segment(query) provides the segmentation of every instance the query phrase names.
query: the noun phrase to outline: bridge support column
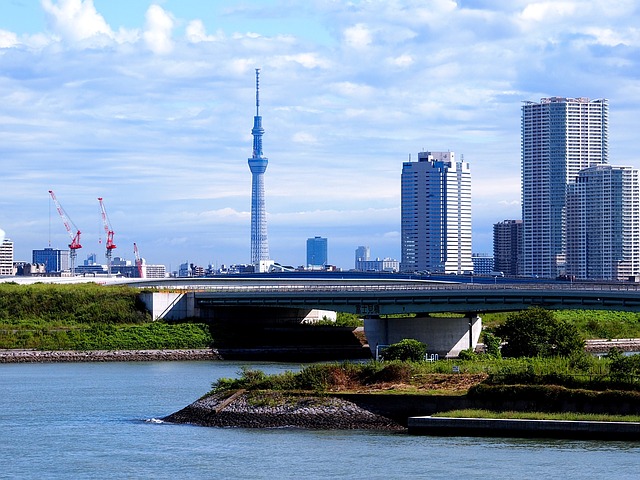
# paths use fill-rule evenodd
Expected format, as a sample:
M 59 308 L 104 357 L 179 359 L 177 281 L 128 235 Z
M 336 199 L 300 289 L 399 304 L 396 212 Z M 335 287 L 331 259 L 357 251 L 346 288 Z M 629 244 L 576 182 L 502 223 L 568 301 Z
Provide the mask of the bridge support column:
M 365 318 L 364 324 L 365 332 L 372 354 L 375 358 L 376 346 L 389 345 L 405 339 L 415 339 L 426 344 L 429 352 L 438 354 L 441 358 L 452 357 L 457 357 L 461 351 L 470 348 L 475 349 L 479 339 L 482 328 L 481 317 L 473 314 L 468 316 L 451 318 L 425 316 L 393 318 Z
M 200 312 L 196 305 L 194 293 L 192 292 L 183 293 L 173 292 L 154 292 L 150 293 L 141 293 L 140 298 L 152 316 L 153 320 L 183 320 L 181 319 L 200 317 Z

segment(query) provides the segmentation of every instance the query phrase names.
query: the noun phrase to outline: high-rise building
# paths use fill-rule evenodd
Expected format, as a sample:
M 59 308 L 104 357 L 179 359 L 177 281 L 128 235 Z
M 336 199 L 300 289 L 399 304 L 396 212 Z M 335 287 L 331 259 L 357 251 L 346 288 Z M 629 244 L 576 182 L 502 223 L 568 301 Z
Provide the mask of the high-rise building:
M 370 247 L 368 246 L 358 246 L 355 252 L 355 270 L 359 270 L 358 266 L 358 262 L 361 262 L 370 260 Z
M 32 250 L 32 262 L 36 264 L 44 264 L 47 273 L 56 273 L 69 270 L 70 266 L 69 250 L 61 250 L 48 247 L 41 250 Z
M 262 138 L 264 131 L 262 124 L 262 118 L 259 113 L 259 75 L 260 69 L 256 69 L 256 114 L 254 117 L 254 125 L 252 130 L 253 140 L 253 152 L 252 157 L 248 159 L 249 168 L 252 174 L 251 230 L 251 263 L 255 265 L 261 266 L 269 260 L 269 254 L 264 189 L 264 174 L 266 171 L 268 163 L 268 159 L 263 156 L 262 145 Z
M 566 192 L 569 184 L 574 182 L 580 170 L 608 161 L 608 104 L 606 99 L 570 98 L 552 97 L 543 99 L 539 102 L 524 102 L 522 107 L 521 130 L 521 156 L 523 241 L 521 274 L 551 278 L 563 273 L 565 258 L 566 226 Z
M 522 246 L 522 228 L 523 224 L 522 220 L 504 220 L 493 225 L 493 246 L 494 270 L 503 272 L 507 276 L 516 276 L 520 274 L 520 269 Z
M 306 247 L 307 267 L 310 268 L 324 268 L 328 262 L 328 239 L 318 236 L 307 239 Z
M 401 182 L 401 270 L 407 272 L 428 271 L 460 274 L 473 270 L 471 227 L 471 176 L 469 164 L 463 161 L 456 161 L 454 152 L 419 152 L 417 162 L 409 161 L 403 163 Z
M 14 262 L 14 246 L 13 242 L 9 239 L 4 237 L 4 232 L 0 231 L 2 237 L 0 240 L 0 276 L 10 276 L 15 275 Z
M 567 201 L 567 228 L 566 273 L 579 279 L 610 280 L 627 280 L 640 274 L 640 186 L 638 170 L 628 167 L 605 165 L 599 165 L 579 171 L 576 182 L 569 186 Z

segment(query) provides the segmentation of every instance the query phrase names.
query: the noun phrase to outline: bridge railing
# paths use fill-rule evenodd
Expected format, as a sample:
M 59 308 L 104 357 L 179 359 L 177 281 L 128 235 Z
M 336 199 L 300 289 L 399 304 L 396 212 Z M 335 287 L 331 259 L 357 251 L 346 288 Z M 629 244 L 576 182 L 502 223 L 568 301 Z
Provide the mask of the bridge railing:
M 182 283 L 171 285 L 159 285 L 155 288 L 173 290 L 230 293 L 262 293 L 277 292 L 281 293 L 310 292 L 398 292 L 453 291 L 543 291 L 556 290 L 582 292 L 640 292 L 640 285 L 632 284 L 591 284 L 587 283 L 555 284 L 413 284 L 343 285 L 308 284 L 257 285 L 253 284 L 247 285 L 190 285 Z

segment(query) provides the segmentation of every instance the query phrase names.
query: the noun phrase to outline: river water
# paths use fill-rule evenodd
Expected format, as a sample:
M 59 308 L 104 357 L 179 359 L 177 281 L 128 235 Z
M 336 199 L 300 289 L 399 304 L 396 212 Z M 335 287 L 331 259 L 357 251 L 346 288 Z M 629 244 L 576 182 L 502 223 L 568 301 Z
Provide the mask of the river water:
M 565 479 L 640 478 L 640 442 L 569 441 L 486 438 L 451 438 L 417 437 L 395 433 L 359 431 L 310 431 L 291 429 L 222 429 L 159 423 L 152 421 L 182 408 L 206 393 L 217 378 L 235 376 L 243 364 L 231 362 L 124 362 L 116 363 L 0 364 L 0 478 L 74 478 L 144 478 L 171 479 L 192 478 L 251 479 L 284 478 L 330 479 L 345 478 L 372 479 L 409 478 L 458 479 L 468 478 L 521 479 L 561 478 Z M 272 373 L 297 367 L 283 364 L 251 364 Z

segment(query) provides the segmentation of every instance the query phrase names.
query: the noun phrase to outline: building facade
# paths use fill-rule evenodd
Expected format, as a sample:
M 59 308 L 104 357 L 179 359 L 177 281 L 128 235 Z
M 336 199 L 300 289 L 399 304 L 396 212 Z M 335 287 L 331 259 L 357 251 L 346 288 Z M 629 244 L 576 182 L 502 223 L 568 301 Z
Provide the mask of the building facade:
M 0 276 L 12 276 L 16 273 L 14 265 L 14 244 L 10 239 L 4 238 L 4 232 L 2 232 L 2 238 L 0 241 Z
M 398 272 L 400 267 L 400 263 L 396 259 L 392 259 L 387 257 L 383 259 L 377 258 L 373 260 L 362 260 L 356 261 L 355 270 L 365 272 L 386 272 L 393 273 Z
M 469 164 L 463 161 L 457 161 L 454 152 L 419 152 L 417 162 L 404 162 L 401 179 L 401 271 L 406 272 L 428 271 L 432 272 L 461 274 L 465 272 L 473 271 L 471 230 L 471 174 Z
M 264 175 L 266 171 L 268 163 L 268 159 L 263 156 L 262 143 L 262 137 L 264 133 L 264 129 L 262 126 L 262 118 L 259 113 L 259 69 L 256 69 L 256 113 L 252 130 L 253 140 L 253 150 L 252 157 L 248 159 L 249 168 L 252 174 L 251 226 L 251 263 L 255 266 L 259 266 L 268 262 L 269 258 L 269 250 L 267 232 L 267 225 L 264 186 Z
M 484 253 L 475 253 L 471 255 L 474 267 L 473 273 L 476 275 L 490 275 L 494 270 L 494 257 L 488 254 Z
M 503 272 L 507 276 L 516 276 L 520 275 L 520 269 L 522 250 L 522 238 L 523 224 L 522 220 L 504 220 L 493 225 L 493 248 L 494 270 Z
M 567 274 L 578 279 L 625 281 L 640 274 L 640 186 L 638 170 L 628 167 L 605 165 L 598 165 L 579 172 L 576 182 L 569 186 L 567 201 L 567 231 L 566 270 Z
M 69 250 L 62 250 L 50 248 L 45 248 L 41 250 L 32 250 L 32 263 L 40 264 L 44 264 L 45 266 L 46 273 L 56 273 L 68 271 L 70 267 L 69 256 Z
M 550 97 L 537 102 L 524 102 L 522 107 L 521 130 L 521 146 L 522 216 L 523 224 L 522 275 L 553 278 L 564 272 L 566 236 L 566 194 L 568 185 L 574 182 L 580 170 L 608 162 L 608 100 L 600 99 Z
M 307 239 L 306 246 L 306 261 L 307 268 L 313 269 L 324 268 L 328 263 L 328 242 L 327 238 L 317 236 Z

